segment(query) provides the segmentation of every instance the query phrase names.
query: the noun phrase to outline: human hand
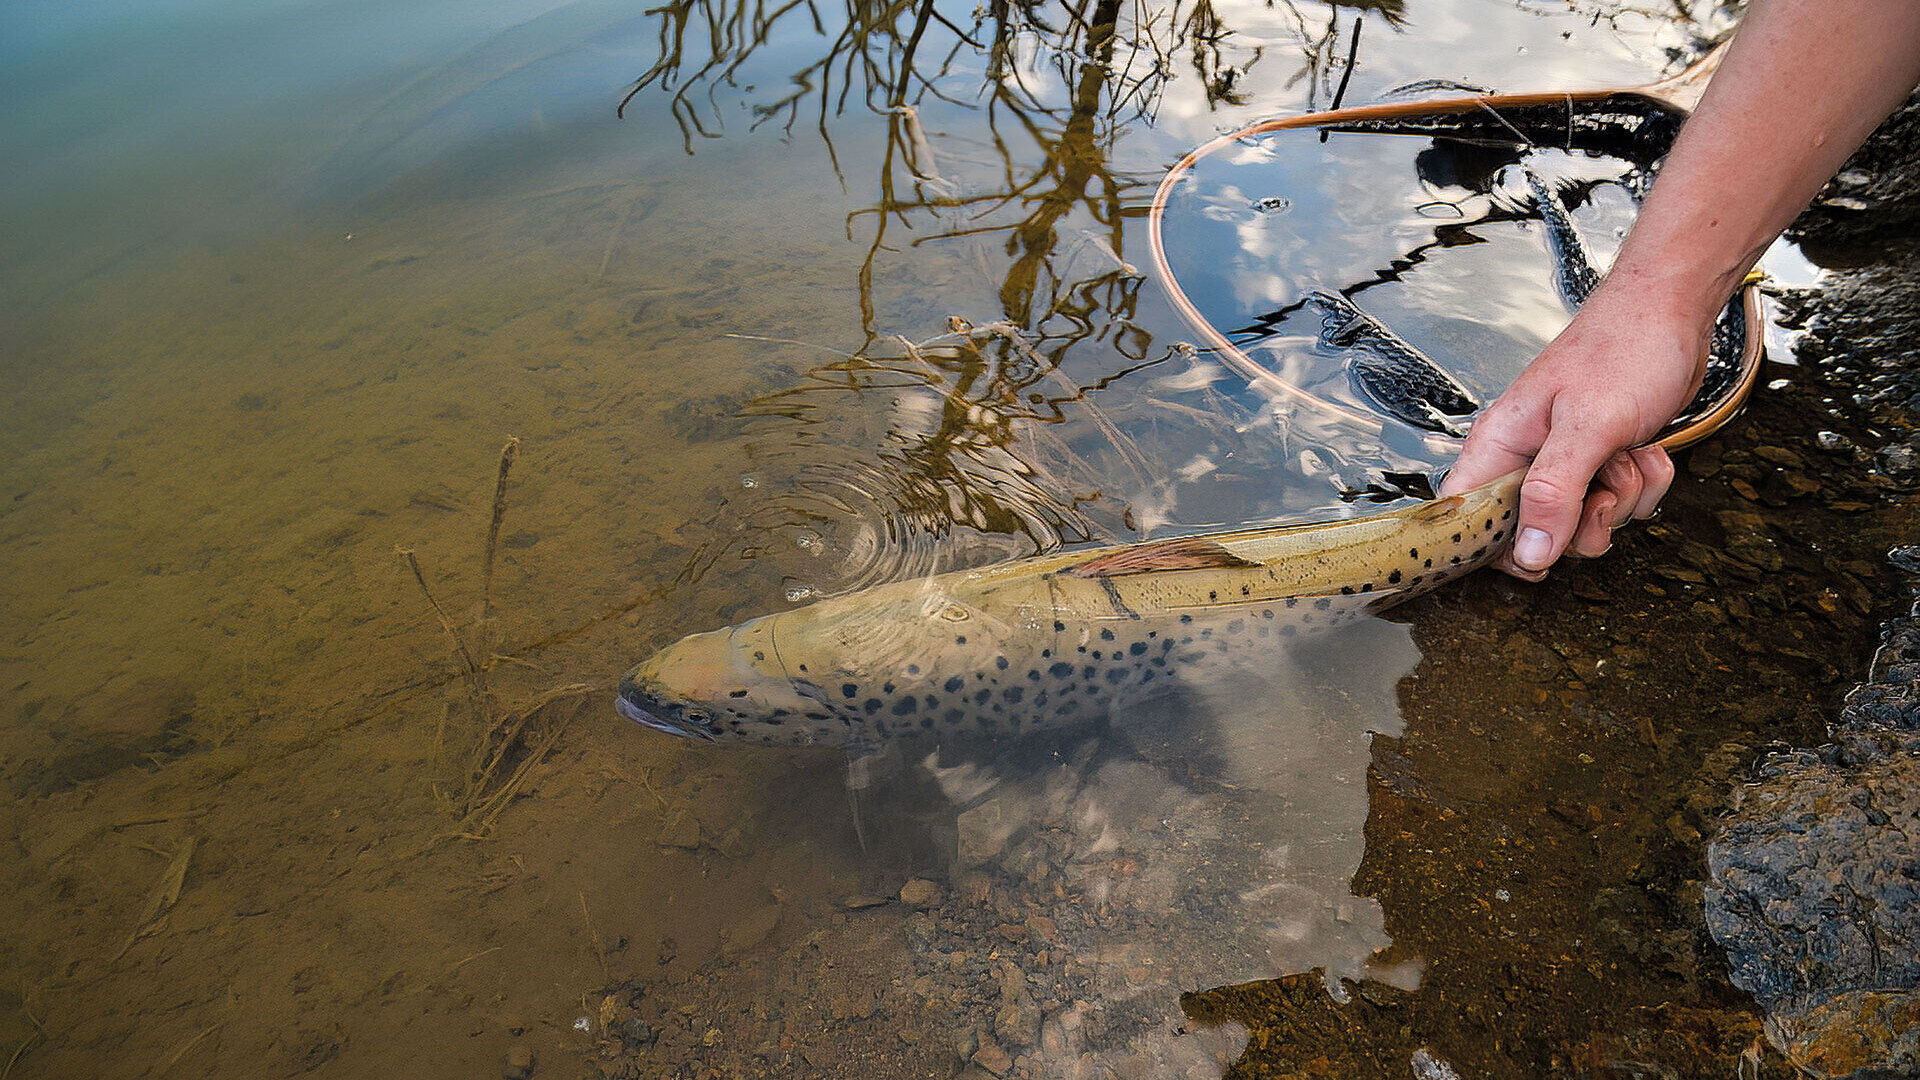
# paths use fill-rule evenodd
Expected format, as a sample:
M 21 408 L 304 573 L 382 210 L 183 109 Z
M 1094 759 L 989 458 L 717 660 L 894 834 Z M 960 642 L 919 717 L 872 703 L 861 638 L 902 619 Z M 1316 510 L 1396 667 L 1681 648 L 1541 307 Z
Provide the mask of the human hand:
M 1604 285 L 1566 328 L 1477 420 L 1440 494 L 1466 491 L 1524 466 L 1529 469 L 1522 485 L 1515 545 L 1494 564 L 1515 577 L 1537 582 L 1563 553 L 1594 558 L 1610 548 L 1612 531 L 1632 519 L 1651 517 L 1674 477 L 1674 466 L 1663 447 L 1648 444 L 1689 401 L 1700 383 L 1711 325 L 1683 315 L 1663 315 L 1607 293 Z

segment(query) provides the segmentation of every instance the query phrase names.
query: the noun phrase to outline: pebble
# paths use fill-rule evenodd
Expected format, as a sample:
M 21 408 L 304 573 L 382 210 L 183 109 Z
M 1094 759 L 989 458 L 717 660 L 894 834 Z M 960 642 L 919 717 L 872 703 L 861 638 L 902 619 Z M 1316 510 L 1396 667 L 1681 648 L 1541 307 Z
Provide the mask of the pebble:
M 971 1057 L 972 1063 L 996 1076 L 1002 1076 L 1012 1068 L 1013 1062 L 1009 1054 L 995 1043 L 987 1042 L 978 1049 Z
M 932 907 L 940 903 L 944 895 L 942 889 L 935 883 L 922 877 L 908 880 L 900 889 L 899 898 L 902 902 L 914 907 L 927 908 Z

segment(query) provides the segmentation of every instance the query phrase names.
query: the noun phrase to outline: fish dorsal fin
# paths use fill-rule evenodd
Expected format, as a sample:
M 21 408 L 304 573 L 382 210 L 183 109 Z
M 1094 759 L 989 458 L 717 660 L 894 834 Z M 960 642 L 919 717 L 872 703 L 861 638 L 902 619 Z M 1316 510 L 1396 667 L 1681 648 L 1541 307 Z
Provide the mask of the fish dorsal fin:
M 1261 565 L 1233 553 L 1217 542 L 1203 537 L 1183 537 L 1145 543 L 1105 554 L 1066 569 L 1064 573 L 1081 578 L 1104 578 L 1159 571 L 1173 570 L 1250 568 Z

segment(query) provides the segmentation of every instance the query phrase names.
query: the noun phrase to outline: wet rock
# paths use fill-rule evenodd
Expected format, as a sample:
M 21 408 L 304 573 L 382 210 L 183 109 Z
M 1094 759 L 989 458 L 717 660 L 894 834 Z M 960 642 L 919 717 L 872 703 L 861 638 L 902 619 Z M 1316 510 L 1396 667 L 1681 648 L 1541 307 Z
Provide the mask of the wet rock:
M 750 911 L 723 929 L 721 933 L 720 950 L 723 957 L 731 959 L 751 949 L 765 940 L 773 931 L 780 920 L 781 910 L 778 904 L 768 903 Z
M 1775 1045 L 1809 1075 L 1858 1078 L 1920 1075 L 1920 928 L 1920 717 L 1920 617 L 1890 622 L 1872 677 L 1849 694 L 1828 746 L 1771 755 L 1759 768 L 1760 783 L 1735 791 L 1732 812 L 1708 848 L 1709 882 L 1704 892 L 1708 929 L 1729 955 L 1730 978 L 1766 1008 Z
M 899 891 L 900 901 L 911 906 L 922 908 L 929 908 L 940 904 L 944 897 L 943 890 L 934 882 L 921 878 L 915 878 L 906 882 Z
M 998 1045 L 990 1042 L 982 1046 L 971 1056 L 972 1063 L 994 1076 L 1003 1076 L 1013 1068 L 1013 1061 L 1010 1055 Z
M 1038 1039 L 1042 1015 L 1027 989 L 1025 977 L 1017 967 L 1009 962 L 1001 961 L 996 973 L 999 982 L 1000 998 L 999 1006 L 994 1016 L 994 1033 L 1002 1042 L 1018 1047 L 1032 1044 Z

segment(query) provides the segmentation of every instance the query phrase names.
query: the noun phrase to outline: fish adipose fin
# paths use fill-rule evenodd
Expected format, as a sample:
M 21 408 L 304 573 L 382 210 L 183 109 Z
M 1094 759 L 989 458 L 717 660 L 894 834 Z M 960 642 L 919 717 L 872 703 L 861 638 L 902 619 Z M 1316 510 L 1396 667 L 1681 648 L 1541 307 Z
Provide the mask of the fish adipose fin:
M 1251 568 L 1261 564 L 1234 554 L 1217 542 L 1197 537 L 1183 537 L 1128 547 L 1065 569 L 1063 573 L 1076 577 L 1094 579 L 1170 570 Z

